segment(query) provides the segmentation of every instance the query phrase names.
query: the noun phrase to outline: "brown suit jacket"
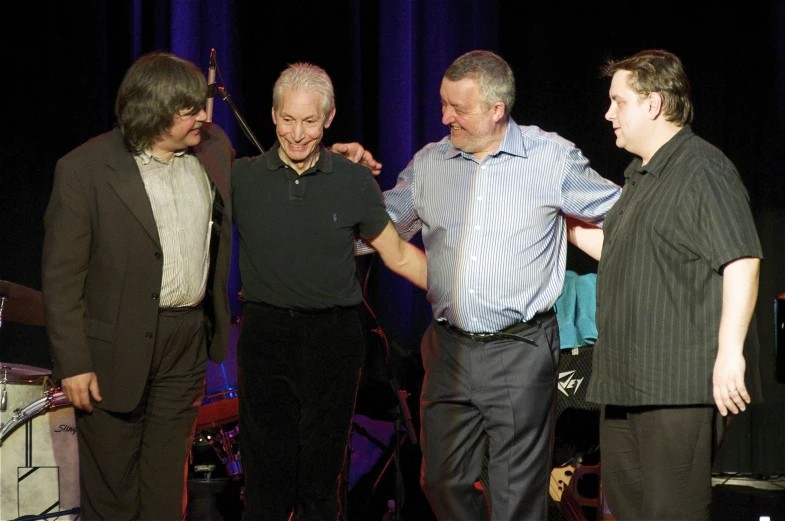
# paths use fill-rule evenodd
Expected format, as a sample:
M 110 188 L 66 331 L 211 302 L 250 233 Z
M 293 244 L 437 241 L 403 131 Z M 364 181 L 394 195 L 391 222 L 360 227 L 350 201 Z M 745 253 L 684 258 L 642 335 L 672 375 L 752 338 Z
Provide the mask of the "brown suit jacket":
M 61 158 L 56 165 L 52 194 L 44 217 L 45 234 L 43 252 L 42 290 L 47 328 L 54 364 L 53 378 L 59 379 L 89 372 L 96 372 L 103 400 L 99 407 L 116 412 L 130 412 L 139 402 L 147 379 L 155 341 L 163 263 L 162 251 L 152 210 L 138 167 L 124 145 L 121 132 L 115 129 L 90 140 Z M 204 302 L 210 359 L 218 363 L 225 357 L 230 323 L 229 300 L 227 290 L 232 234 L 230 175 L 234 151 L 225 133 L 216 125 L 204 124 L 200 145 L 194 149 L 216 187 L 213 217 L 215 223 L 211 247 L 210 277 Z

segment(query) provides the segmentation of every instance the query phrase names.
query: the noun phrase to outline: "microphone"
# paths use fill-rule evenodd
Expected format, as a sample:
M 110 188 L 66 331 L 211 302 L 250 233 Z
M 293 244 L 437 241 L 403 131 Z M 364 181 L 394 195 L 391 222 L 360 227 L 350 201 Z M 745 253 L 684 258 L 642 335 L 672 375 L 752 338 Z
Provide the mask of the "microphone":
M 205 108 L 207 115 L 207 122 L 212 122 L 213 107 L 216 90 L 216 86 L 215 79 L 217 66 L 216 59 L 216 52 L 214 48 L 212 48 L 210 54 L 208 71 L 207 82 L 208 86 L 206 104 Z

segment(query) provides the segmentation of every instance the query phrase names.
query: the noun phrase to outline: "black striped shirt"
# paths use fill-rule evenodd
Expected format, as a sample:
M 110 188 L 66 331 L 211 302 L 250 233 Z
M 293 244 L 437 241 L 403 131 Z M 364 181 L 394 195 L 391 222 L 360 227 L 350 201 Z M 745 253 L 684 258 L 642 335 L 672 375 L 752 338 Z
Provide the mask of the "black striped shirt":
M 648 164 L 642 168 L 640 158 L 634 159 L 625 172 L 626 181 L 620 199 L 606 217 L 604 228 L 605 237 L 597 280 L 597 312 L 598 340 L 594 348 L 592 375 L 586 398 L 599 403 L 622 405 L 712 404 L 712 369 L 717 351 L 722 301 L 722 267 L 728 262 L 744 257 L 762 258 L 762 252 L 749 204 L 748 194 L 733 164 L 721 151 L 697 136 L 686 126 L 656 152 Z

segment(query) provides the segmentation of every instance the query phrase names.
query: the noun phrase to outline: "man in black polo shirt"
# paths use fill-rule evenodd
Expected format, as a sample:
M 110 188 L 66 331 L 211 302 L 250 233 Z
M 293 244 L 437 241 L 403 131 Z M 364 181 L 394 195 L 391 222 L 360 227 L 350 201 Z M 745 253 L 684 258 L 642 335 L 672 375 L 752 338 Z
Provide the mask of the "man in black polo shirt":
M 233 166 L 234 217 L 239 233 L 239 259 L 245 307 L 242 330 L 237 346 L 240 416 L 240 447 L 245 473 L 244 520 L 286 521 L 293 509 L 295 520 L 335 520 L 339 514 L 338 491 L 364 350 L 358 307 L 363 299 L 356 273 L 354 242 L 356 234 L 369 241 L 389 268 L 424 289 L 426 285 L 425 254 L 399 237 L 389 220 L 380 191 L 369 170 L 325 149 L 321 141 L 335 114 L 333 86 L 325 71 L 313 65 L 297 62 L 282 73 L 274 86 L 272 116 L 279 142 L 268 152 L 258 157 L 239 160 Z
M 617 146 L 637 155 L 625 172 L 626 181 L 621 197 L 605 219 L 602 253 L 597 276 L 597 323 L 599 337 L 594 349 L 593 372 L 586 398 L 603 405 L 600 430 L 603 490 L 615 519 L 708 520 L 710 511 L 713 404 L 722 415 L 744 411 L 750 399 L 745 382 L 745 361 L 742 349 L 756 300 L 761 249 L 749 205 L 748 194 L 733 164 L 723 153 L 694 134 L 689 125 L 693 116 L 689 84 L 679 59 L 671 53 L 654 50 L 607 64 L 603 72 L 611 78 L 610 107 L 605 117 L 613 124 Z

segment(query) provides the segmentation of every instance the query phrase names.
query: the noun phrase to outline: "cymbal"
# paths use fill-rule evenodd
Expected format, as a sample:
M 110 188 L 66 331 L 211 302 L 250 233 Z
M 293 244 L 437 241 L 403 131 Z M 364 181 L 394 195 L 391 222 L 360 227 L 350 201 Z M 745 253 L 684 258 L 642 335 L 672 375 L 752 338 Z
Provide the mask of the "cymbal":
M 42 296 L 42 292 L 21 285 L 6 281 L 0 279 L 0 296 L 6 297 L 2 310 L 2 320 L 36 326 L 45 326 Z
M 25 379 L 28 377 L 51 375 L 51 370 L 22 364 L 0 362 L 0 379 L 2 381 L 4 374 L 8 380 L 12 381 L 20 379 Z

